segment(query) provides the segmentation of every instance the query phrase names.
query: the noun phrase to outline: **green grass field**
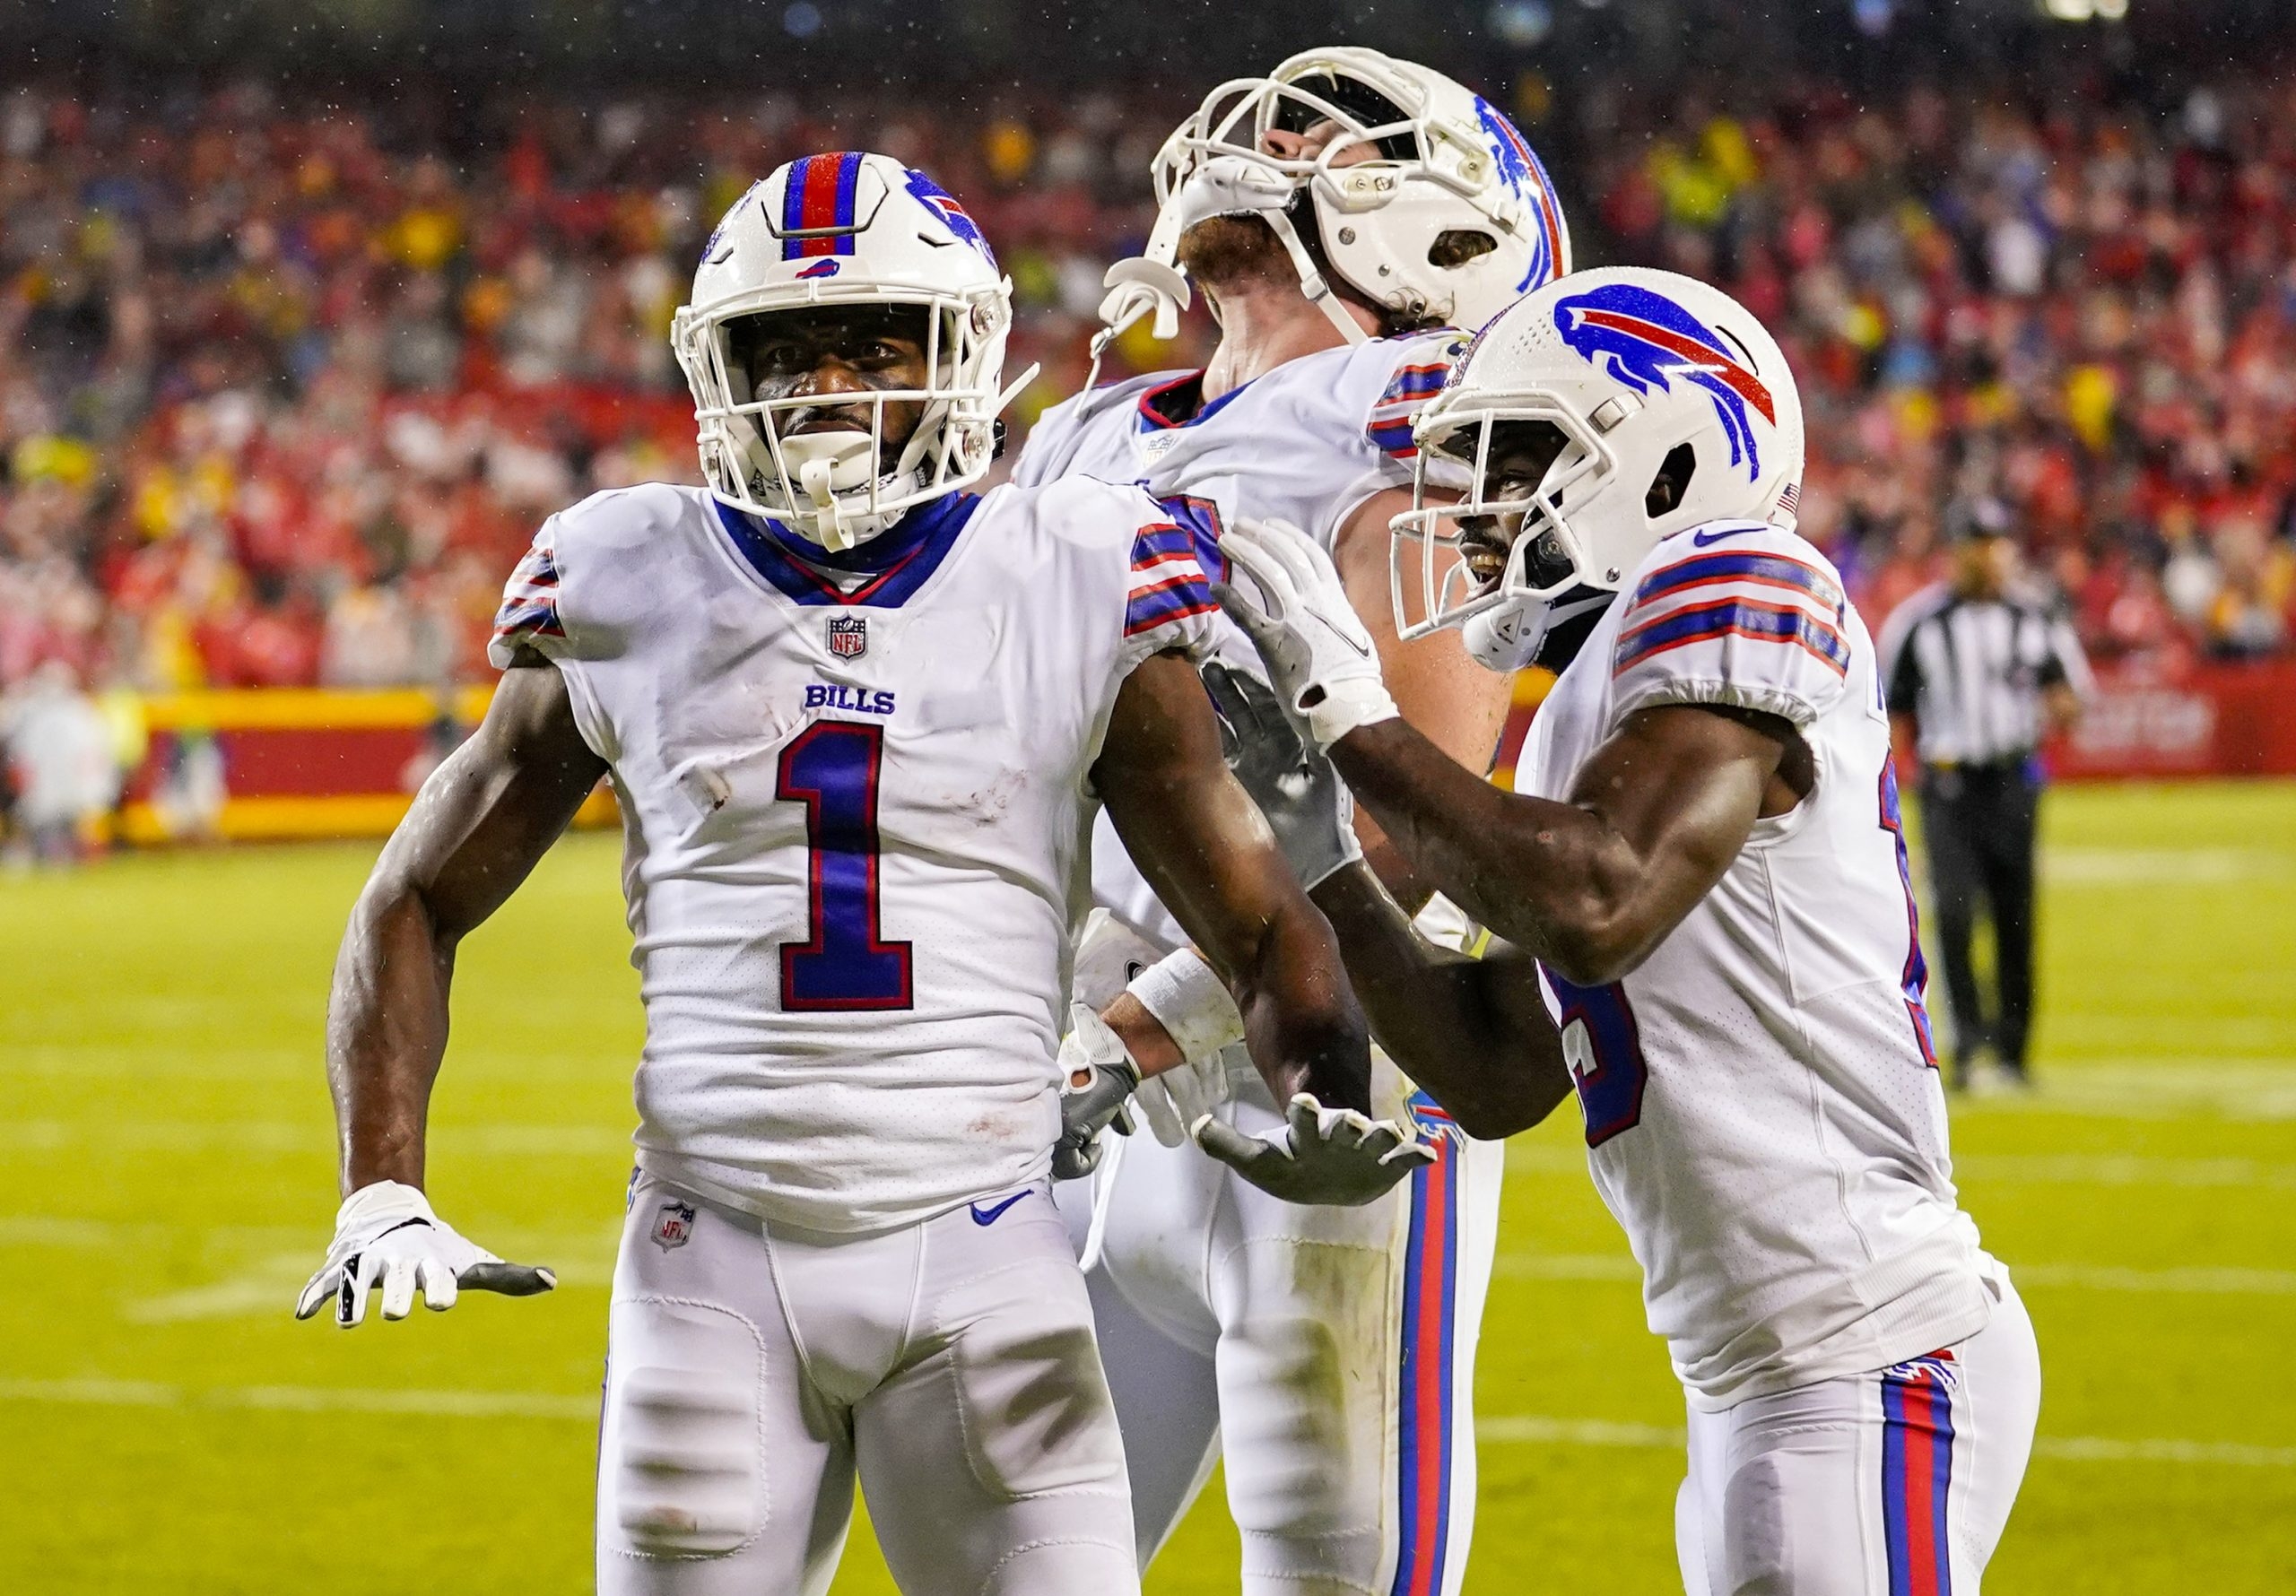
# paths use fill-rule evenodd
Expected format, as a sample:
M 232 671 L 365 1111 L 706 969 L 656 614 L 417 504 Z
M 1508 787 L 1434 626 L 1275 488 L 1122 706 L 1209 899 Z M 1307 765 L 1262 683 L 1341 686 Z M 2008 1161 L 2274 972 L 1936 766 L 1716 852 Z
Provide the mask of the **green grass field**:
M 13 1592 L 572 1592 L 587 1587 L 596 1396 L 639 1023 L 610 839 L 587 836 L 563 846 L 461 958 L 454 1044 L 436 1107 L 430 1188 L 443 1213 L 486 1245 L 561 1269 L 561 1290 L 533 1302 L 471 1297 L 452 1314 L 346 1333 L 290 1321 L 287 1305 L 324 1247 L 334 1207 L 331 1122 L 319 1059 L 324 992 L 336 936 L 373 849 L 351 846 L 120 858 L 74 875 L 0 880 L 0 1589 Z M 1997 1593 L 2296 1591 L 2296 1410 L 2285 1351 L 2296 1335 L 2296 785 L 2062 791 L 2048 805 L 2040 1097 L 1961 1105 L 1954 1132 L 1966 1201 L 2031 1305 L 2048 1366 L 2039 1449 L 1988 1587 Z M 1626 1248 L 1589 1188 L 1570 1112 L 1517 1143 L 1481 1370 L 1482 1506 L 1469 1592 L 1639 1592 L 1674 1590 L 1670 1540 L 1682 1409 L 1659 1345 L 1645 1332 Z M 1147 1582 L 1152 1592 L 1232 1592 L 1234 1543 L 1214 1488 Z M 860 1531 L 838 1592 L 891 1589 Z

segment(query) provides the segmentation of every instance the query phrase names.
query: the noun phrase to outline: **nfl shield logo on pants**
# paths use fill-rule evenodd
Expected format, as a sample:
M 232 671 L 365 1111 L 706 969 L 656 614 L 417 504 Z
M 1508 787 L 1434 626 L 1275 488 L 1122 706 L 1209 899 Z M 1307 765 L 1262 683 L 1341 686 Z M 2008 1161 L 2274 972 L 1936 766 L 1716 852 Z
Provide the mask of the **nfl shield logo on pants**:
M 697 1210 L 691 1204 L 674 1200 L 662 1204 L 653 1228 L 651 1239 L 665 1252 L 683 1246 L 691 1238 Z
M 827 645 L 831 655 L 843 658 L 859 657 L 865 653 L 867 646 L 866 617 L 855 615 L 831 616 L 826 622 Z

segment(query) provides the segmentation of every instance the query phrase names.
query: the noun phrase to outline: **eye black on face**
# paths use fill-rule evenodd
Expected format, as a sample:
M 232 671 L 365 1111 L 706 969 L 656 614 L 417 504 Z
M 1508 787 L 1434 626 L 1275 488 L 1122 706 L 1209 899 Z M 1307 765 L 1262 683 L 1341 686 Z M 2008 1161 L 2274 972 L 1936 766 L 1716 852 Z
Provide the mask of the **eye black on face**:
M 928 311 L 922 306 L 821 306 L 746 317 L 727 328 L 729 361 L 747 373 L 757 388 L 787 382 L 832 362 L 865 374 L 883 373 L 893 379 L 891 386 L 921 384 Z

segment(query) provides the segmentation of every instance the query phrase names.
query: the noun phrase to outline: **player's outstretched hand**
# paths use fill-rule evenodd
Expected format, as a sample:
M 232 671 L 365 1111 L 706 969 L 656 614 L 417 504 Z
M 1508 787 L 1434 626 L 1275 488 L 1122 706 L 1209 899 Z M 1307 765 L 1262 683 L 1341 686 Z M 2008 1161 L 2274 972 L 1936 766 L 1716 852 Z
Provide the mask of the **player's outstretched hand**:
M 1284 1128 L 1249 1137 L 1209 1115 L 1197 1121 L 1192 1132 L 1199 1146 L 1265 1193 L 1292 1202 L 1353 1206 L 1371 1201 L 1420 1167 L 1435 1162 L 1437 1151 L 1392 1120 L 1372 1121 L 1353 1110 L 1324 1108 L 1314 1096 L 1302 1093 L 1292 1098 Z
M 1311 889 L 1362 854 L 1352 824 L 1353 799 L 1326 757 L 1302 739 L 1268 686 L 1254 677 L 1215 660 L 1205 665 L 1201 675 L 1230 734 L 1227 763 L 1265 815 L 1286 858 L 1305 887 Z
M 1213 590 L 1224 610 L 1250 638 L 1265 661 L 1276 694 L 1318 749 L 1326 748 L 1356 727 L 1395 717 L 1397 712 L 1384 685 L 1372 638 L 1351 604 L 1331 559 L 1311 538 L 1284 522 L 1245 520 L 1238 521 L 1221 540 L 1221 550 L 1257 591 L 1257 598 L 1234 581 L 1219 584 Z
M 347 1329 L 362 1323 L 370 1294 L 380 1285 L 382 1318 L 396 1321 L 408 1316 L 418 1288 L 429 1309 L 441 1312 L 454 1305 L 461 1288 L 488 1290 L 518 1297 L 552 1290 L 557 1281 L 551 1269 L 511 1264 L 469 1242 L 435 1216 L 424 1194 L 414 1187 L 386 1180 L 352 1192 L 339 1209 L 335 1234 L 324 1264 L 305 1287 L 295 1305 L 297 1320 L 309 1319 L 332 1298 L 336 1325 Z
M 1143 1077 L 1124 1043 L 1088 1004 L 1072 1004 L 1070 1034 L 1064 1040 L 1058 1056 L 1063 1129 L 1053 1152 L 1052 1175 L 1057 1181 L 1083 1178 L 1093 1172 L 1101 1158 L 1100 1132 L 1112 1126 L 1121 1134 L 1130 1135 L 1135 1128 L 1128 1105 Z

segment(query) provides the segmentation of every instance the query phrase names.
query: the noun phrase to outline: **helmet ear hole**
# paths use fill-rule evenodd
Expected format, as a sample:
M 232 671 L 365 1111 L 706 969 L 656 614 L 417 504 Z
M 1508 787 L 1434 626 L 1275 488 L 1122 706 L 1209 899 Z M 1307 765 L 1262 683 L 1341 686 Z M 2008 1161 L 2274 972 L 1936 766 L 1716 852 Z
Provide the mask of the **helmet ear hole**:
M 1646 492 L 1645 506 L 1647 516 L 1654 522 L 1677 508 L 1683 502 L 1696 466 L 1695 452 L 1691 442 L 1685 441 L 1670 451 L 1655 474 Z
M 1439 268 L 1455 268 L 1497 249 L 1497 240 L 1490 233 L 1478 230 L 1452 229 L 1439 233 L 1428 249 L 1428 264 Z

